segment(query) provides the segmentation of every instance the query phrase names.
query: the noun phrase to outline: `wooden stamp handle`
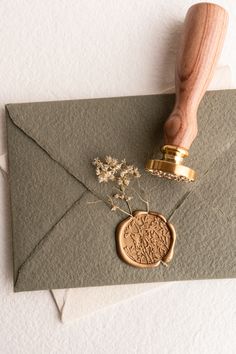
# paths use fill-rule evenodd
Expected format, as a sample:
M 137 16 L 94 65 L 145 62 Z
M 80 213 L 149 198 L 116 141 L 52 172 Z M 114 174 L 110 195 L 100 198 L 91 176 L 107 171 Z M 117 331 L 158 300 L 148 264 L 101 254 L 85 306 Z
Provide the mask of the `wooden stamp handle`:
M 188 11 L 185 20 L 183 33 L 177 58 L 176 71 L 176 99 L 174 109 L 164 125 L 164 144 L 180 146 L 189 149 L 197 134 L 197 109 L 211 79 L 219 56 L 222 48 L 227 27 L 228 19 L 228 13 L 221 7 L 211 3 L 200 3 L 192 6 Z

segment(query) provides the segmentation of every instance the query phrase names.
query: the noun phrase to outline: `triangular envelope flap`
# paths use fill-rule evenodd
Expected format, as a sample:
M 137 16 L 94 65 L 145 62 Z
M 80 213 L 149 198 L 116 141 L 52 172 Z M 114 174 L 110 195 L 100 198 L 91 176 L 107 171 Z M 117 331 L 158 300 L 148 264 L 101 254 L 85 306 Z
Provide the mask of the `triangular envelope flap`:
M 161 139 L 161 131 L 162 125 L 173 104 L 173 95 L 165 95 L 163 96 L 153 96 L 114 98 L 39 103 L 8 105 L 11 117 L 16 125 L 39 144 L 49 155 L 63 166 L 73 175 L 93 192 L 97 192 L 99 188 L 94 177 L 94 172 L 91 162 L 93 158 L 110 154 L 119 158 L 124 158 L 143 167 L 153 148 L 153 142 Z
M 209 203 L 213 209 L 217 210 L 224 216 L 226 220 L 232 222 L 236 220 L 236 140 L 226 152 L 222 153 L 213 163 L 210 169 L 206 173 L 204 177 L 199 184 L 197 191 L 198 195 L 200 195 L 202 199 Z M 236 238 L 236 232 L 235 235 Z
M 236 236 L 233 223 L 228 220 L 220 210 L 212 207 L 208 200 L 205 200 L 200 193 L 192 192 L 182 205 L 176 211 L 170 219 L 179 233 L 178 241 L 175 250 L 175 259 L 168 271 L 168 276 L 177 280 L 181 274 L 182 279 L 205 279 L 228 278 L 236 278 L 236 264 L 235 260 L 236 244 Z
M 8 138 L 8 147 L 10 171 L 11 197 L 13 224 L 14 272 L 16 277 L 19 267 L 22 265 L 53 226 L 60 219 L 76 200 L 80 198 L 85 189 L 77 180 L 66 172 L 58 163 L 54 161 L 31 139 L 26 135 L 16 126 L 12 122 L 7 114 Z
M 206 172 L 219 155 L 228 150 L 235 141 L 236 122 L 235 118 L 236 114 L 236 105 L 234 104 L 236 101 L 236 90 L 223 90 L 219 91 L 211 91 L 206 93 L 200 105 L 198 112 L 198 135 L 193 144 L 190 151 L 191 164 L 197 172 L 200 179 Z M 185 163 L 190 164 L 190 158 L 189 161 Z
M 156 145 L 159 148 L 162 143 L 162 129 L 163 123 L 169 114 L 174 102 L 174 95 L 152 95 L 148 96 L 125 97 L 40 103 L 20 104 L 8 105 L 11 117 L 16 125 L 33 139 L 53 158 L 94 193 L 104 194 L 104 187 L 97 184 L 91 160 L 97 156 L 111 155 L 120 158 L 126 158 L 128 162 L 133 163 L 143 170 L 146 162 Z M 234 119 L 236 107 L 232 107 L 231 102 L 236 100 L 236 90 L 228 90 L 226 91 L 215 91 L 207 93 L 202 101 L 198 116 L 199 126 L 199 134 L 192 147 L 188 164 L 197 169 L 200 176 L 206 171 L 217 156 L 231 145 L 234 138 L 232 133 L 235 123 Z M 146 174 L 142 178 L 143 187 L 147 190 L 155 188 L 156 197 L 161 197 L 161 190 L 165 185 L 165 193 L 170 192 L 170 198 L 173 193 L 173 183 L 167 183 Z M 186 192 L 186 188 L 180 192 L 180 197 Z
M 65 215 L 49 233 L 42 243 L 28 259 L 21 269 L 15 287 L 16 291 L 83 286 L 98 282 L 100 286 L 108 279 L 110 272 L 118 271 L 118 274 L 125 266 L 116 255 L 115 246 L 114 231 L 113 226 L 117 224 L 120 220 L 120 214 L 112 213 L 108 216 L 108 208 L 104 203 L 92 205 L 87 204 L 93 197 L 90 192 L 85 192 L 80 200 L 74 204 L 70 210 Z
M 171 218 L 174 223 L 179 235 L 175 251 L 175 258 L 171 265 L 168 269 L 161 267 L 157 269 L 140 269 L 128 266 L 117 257 L 115 246 L 114 229 L 120 218 L 113 213 L 112 219 L 108 218 L 106 205 L 101 204 L 99 208 L 94 206 L 85 206 L 92 196 L 87 191 L 80 201 L 76 203 L 60 222 L 50 232 L 49 237 L 45 240 L 44 247 L 38 248 L 33 256 L 29 258 L 20 273 L 15 291 L 68 287 L 80 287 L 149 282 L 215 278 L 236 277 L 236 266 L 234 258 L 235 248 L 235 241 L 232 226 L 219 211 L 209 207 L 209 203 L 201 198 L 193 191 Z M 83 209 L 79 208 L 82 203 Z
M 178 257 L 178 252 L 184 252 L 181 255 L 181 260 L 189 269 L 192 273 L 192 278 L 200 277 L 205 278 L 225 278 L 236 277 L 236 236 L 235 227 L 236 223 L 235 212 L 236 207 L 235 200 L 236 193 L 235 186 L 236 142 L 234 142 L 229 150 L 221 154 L 214 162 L 211 167 L 206 173 L 195 190 L 189 193 L 180 206 L 173 213 L 170 220 L 180 232 L 181 236 L 176 244 L 176 251 L 175 256 Z

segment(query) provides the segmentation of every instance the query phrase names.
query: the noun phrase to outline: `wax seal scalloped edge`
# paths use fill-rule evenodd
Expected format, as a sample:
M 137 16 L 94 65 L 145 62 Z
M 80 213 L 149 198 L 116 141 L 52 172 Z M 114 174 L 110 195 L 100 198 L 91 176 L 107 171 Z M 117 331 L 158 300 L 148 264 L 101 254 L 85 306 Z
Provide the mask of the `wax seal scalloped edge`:
M 138 211 L 133 212 L 133 216 L 129 216 L 118 224 L 116 230 L 116 242 L 117 252 L 121 260 L 132 266 L 140 268 L 153 268 L 157 267 L 161 264 L 168 265 L 171 261 L 173 257 L 174 253 L 174 249 L 176 238 L 176 233 L 174 228 L 172 224 L 168 222 L 164 216 L 158 213 L 150 211 L 149 212 L 145 211 Z M 163 220 L 169 230 L 171 241 L 167 252 L 161 259 L 156 262 L 152 263 L 141 263 L 137 262 L 129 257 L 122 246 L 123 245 L 123 241 L 125 230 L 132 219 L 141 215 L 148 215 L 148 214 L 156 216 Z

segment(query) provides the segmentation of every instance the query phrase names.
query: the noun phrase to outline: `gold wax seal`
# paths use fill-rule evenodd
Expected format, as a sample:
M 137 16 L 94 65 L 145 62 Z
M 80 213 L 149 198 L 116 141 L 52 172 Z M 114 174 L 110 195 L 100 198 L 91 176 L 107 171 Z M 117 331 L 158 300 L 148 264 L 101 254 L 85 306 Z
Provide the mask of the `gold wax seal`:
M 176 235 L 174 228 L 161 214 L 155 212 L 135 211 L 132 216 L 129 217 L 124 220 L 117 226 L 116 233 L 117 251 L 122 260 L 130 265 L 141 268 L 147 268 L 156 267 L 161 263 L 167 265 L 172 260 Z

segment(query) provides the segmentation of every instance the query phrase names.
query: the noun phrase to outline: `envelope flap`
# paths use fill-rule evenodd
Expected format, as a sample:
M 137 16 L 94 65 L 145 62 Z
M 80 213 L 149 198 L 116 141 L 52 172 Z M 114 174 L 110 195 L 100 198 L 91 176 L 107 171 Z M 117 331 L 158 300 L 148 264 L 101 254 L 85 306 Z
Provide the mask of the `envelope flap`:
M 10 169 L 11 202 L 12 206 L 13 231 L 14 273 L 15 279 L 19 268 L 34 251 L 37 246 L 53 227 L 83 194 L 85 189 L 78 181 L 69 174 L 58 164 L 49 157 L 37 144 L 14 125 L 7 114 L 8 140 L 8 149 Z
M 104 196 L 104 186 L 98 185 L 95 177 L 91 160 L 97 156 L 111 155 L 120 158 L 125 158 L 143 170 L 144 166 L 152 151 L 156 152 L 162 144 L 162 127 L 173 106 L 174 100 L 174 95 L 153 95 L 146 96 L 111 98 L 84 100 L 7 105 L 10 115 L 15 124 L 28 135 L 56 161 L 94 193 Z M 234 139 L 231 133 L 235 127 L 235 121 L 236 107 L 230 103 L 236 99 L 236 90 L 227 90 L 225 91 L 213 91 L 206 94 L 201 104 L 198 115 L 199 119 L 199 134 L 191 149 L 190 159 L 186 162 L 198 171 L 200 176 L 204 173 L 219 154 L 228 149 Z M 159 189 L 163 188 L 163 182 L 146 174 L 143 178 L 143 187 L 149 190 L 158 186 Z M 172 185 L 164 182 L 166 193 L 173 192 Z M 186 191 L 181 189 L 180 195 Z
M 36 142 L 45 151 L 71 174 L 84 184 L 87 188 L 95 193 L 100 191 L 94 176 L 94 171 L 90 161 L 98 155 L 103 156 L 109 154 L 132 161 L 143 167 L 153 147 L 153 142 L 157 135 L 160 139 L 161 124 L 173 104 L 173 95 L 163 95 L 161 99 L 162 105 L 156 96 L 125 98 L 99 99 L 25 104 L 8 105 L 7 107 L 14 123 Z M 151 121 L 156 123 L 151 127 Z M 148 123 L 146 127 L 145 119 Z M 129 134 L 131 129 L 133 133 Z

